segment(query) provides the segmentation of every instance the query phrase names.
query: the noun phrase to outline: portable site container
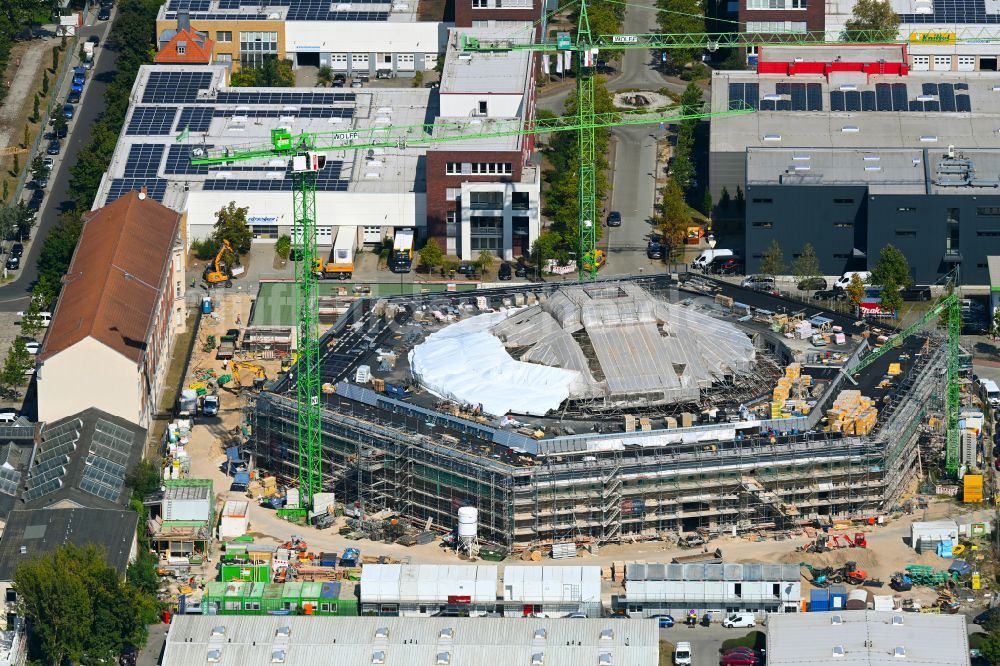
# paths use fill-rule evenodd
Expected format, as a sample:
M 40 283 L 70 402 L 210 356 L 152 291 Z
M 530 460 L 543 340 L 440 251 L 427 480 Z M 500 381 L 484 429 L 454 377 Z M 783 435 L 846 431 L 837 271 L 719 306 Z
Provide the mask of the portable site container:
M 279 611 L 295 614 L 301 610 L 301 604 L 302 590 L 304 583 L 300 582 L 290 582 L 283 584 L 277 584 L 269 586 L 269 588 L 277 588 L 278 597 L 280 601 Z M 276 613 L 269 608 L 268 612 L 274 614 L 283 614 L 281 613 Z M 269 592 L 265 591 L 265 597 L 270 597 Z
M 256 564 L 244 561 L 240 562 L 223 562 L 220 568 L 220 580 L 224 582 L 235 581 L 241 581 L 262 583 L 266 583 L 270 581 L 271 570 L 269 563 Z
M 815 612 L 830 611 L 830 593 L 828 589 L 814 589 L 810 591 L 810 596 L 808 610 L 810 612 Z
M 846 608 L 847 598 L 847 588 L 843 585 L 834 585 L 830 587 L 830 610 L 843 610 Z
M 318 615 L 333 615 L 354 616 L 358 616 L 358 600 L 352 596 L 350 597 L 342 597 L 343 591 L 341 582 L 322 582 L 321 586 Z

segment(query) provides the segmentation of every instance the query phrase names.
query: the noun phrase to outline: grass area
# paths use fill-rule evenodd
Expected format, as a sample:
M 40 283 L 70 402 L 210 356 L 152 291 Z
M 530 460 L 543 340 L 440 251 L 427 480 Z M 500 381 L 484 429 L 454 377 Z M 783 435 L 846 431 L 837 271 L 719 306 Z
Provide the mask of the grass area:
M 727 650 L 737 647 L 746 647 L 759 650 L 766 648 L 766 637 L 763 631 L 752 631 L 745 635 L 745 636 L 727 639 L 722 642 L 720 653 L 724 653 Z
M 659 644 L 659 666 L 673 666 L 673 658 L 675 647 L 672 643 L 660 639 Z
M 176 337 L 174 354 L 171 359 L 167 374 L 147 442 L 147 448 L 154 451 L 162 439 L 167 424 L 172 416 L 174 407 L 182 384 L 187 363 L 187 351 L 190 346 L 192 338 L 196 333 L 197 312 L 192 311 L 187 320 L 185 332 Z

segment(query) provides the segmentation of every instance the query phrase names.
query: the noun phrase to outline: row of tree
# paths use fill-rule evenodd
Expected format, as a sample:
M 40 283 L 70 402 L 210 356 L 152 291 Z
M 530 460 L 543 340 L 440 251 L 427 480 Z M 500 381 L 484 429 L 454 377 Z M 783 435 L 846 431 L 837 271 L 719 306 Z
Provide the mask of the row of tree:
M 236 72 L 232 73 L 230 82 L 233 87 L 294 87 L 296 82 L 291 60 L 274 57 L 265 57 L 260 67 L 243 66 Z
M 680 121 L 670 165 L 668 180 L 666 185 L 661 191 L 662 198 L 656 222 L 660 232 L 665 254 L 669 256 L 675 253 L 684 245 L 688 227 L 691 223 L 691 215 L 687 198 L 695 173 L 695 133 L 699 122 L 697 118 L 688 118 Z M 704 103 L 702 91 L 696 84 L 690 83 L 682 94 L 680 102 L 681 114 L 685 116 L 698 113 L 702 110 Z M 711 204 L 707 206 L 710 212 Z

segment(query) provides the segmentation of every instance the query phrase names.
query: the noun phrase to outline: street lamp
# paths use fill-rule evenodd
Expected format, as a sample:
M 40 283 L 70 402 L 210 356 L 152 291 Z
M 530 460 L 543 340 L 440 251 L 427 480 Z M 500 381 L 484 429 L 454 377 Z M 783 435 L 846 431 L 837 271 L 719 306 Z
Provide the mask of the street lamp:
M 710 234 L 707 238 L 708 246 L 709 244 L 710 249 L 714 249 L 717 243 L 717 241 L 714 235 Z

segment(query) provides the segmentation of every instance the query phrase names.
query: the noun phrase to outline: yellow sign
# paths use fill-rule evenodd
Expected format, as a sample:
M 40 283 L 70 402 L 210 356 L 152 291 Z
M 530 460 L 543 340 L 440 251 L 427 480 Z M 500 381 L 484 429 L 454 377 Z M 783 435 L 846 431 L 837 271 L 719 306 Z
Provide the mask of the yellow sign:
M 950 32 L 911 32 L 909 38 L 910 44 L 956 44 L 956 33 Z

